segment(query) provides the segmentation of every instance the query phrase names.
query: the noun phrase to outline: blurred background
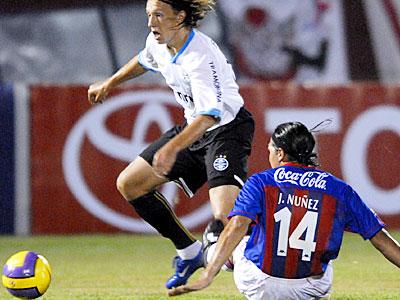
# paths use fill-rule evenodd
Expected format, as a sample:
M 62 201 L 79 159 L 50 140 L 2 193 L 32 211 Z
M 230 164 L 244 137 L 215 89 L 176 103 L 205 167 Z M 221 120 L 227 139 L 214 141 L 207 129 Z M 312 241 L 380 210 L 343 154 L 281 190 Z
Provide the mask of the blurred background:
M 149 143 L 174 123 L 182 121 L 182 113 L 160 74 L 146 74 L 116 89 L 103 105 L 91 107 L 86 99 L 88 84 L 107 78 L 142 49 L 148 32 L 144 0 L 86 1 L 4 1 L 0 5 L 0 233 L 17 235 L 126 232 L 153 233 L 152 229 L 142 222 L 116 191 L 115 180 L 121 170 Z M 268 168 L 266 149 L 268 137 L 277 124 L 287 121 L 300 121 L 311 127 L 328 118 L 332 119 L 332 124 L 316 134 L 321 167 L 347 181 L 393 230 L 400 227 L 400 0 L 245 0 L 218 0 L 216 9 L 201 24 L 199 29 L 214 39 L 233 65 L 247 106 L 256 119 L 256 134 L 249 168 L 250 174 Z M 188 199 L 171 183 L 162 190 L 185 225 L 195 232 L 200 232 L 211 217 L 206 188 L 202 189 L 194 199 Z

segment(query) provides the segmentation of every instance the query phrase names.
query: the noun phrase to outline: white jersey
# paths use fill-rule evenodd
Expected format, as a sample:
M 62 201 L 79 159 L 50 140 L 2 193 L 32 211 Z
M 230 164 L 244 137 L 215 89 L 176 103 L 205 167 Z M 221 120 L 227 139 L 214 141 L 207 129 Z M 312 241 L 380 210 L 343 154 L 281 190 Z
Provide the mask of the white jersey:
M 198 115 L 209 115 L 219 119 L 218 123 L 209 129 L 209 131 L 226 124 L 232 121 L 244 103 L 243 99 L 239 93 L 239 88 L 235 80 L 235 76 L 231 66 L 222 52 L 212 39 L 197 30 L 192 29 L 188 38 L 180 50 L 173 56 L 165 44 L 159 44 L 154 38 L 152 32 L 148 35 L 145 48 L 139 53 L 139 63 L 146 69 L 157 72 L 161 72 L 167 83 L 174 92 L 176 100 L 184 109 L 184 115 L 189 125 Z

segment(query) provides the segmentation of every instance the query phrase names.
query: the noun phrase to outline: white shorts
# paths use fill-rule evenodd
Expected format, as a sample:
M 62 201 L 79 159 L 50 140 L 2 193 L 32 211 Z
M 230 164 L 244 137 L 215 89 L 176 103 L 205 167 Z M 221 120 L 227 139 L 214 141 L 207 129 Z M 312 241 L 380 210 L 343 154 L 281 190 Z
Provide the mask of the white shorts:
M 286 279 L 273 277 L 264 273 L 251 261 L 244 257 L 243 253 L 247 243 L 248 237 L 244 237 L 233 253 L 234 271 L 234 280 L 237 287 L 241 293 L 245 295 L 247 299 L 255 300 L 261 299 L 276 300 L 280 299 L 285 300 L 295 300 L 318 299 L 329 297 L 333 279 L 333 269 L 331 261 L 328 265 L 326 270 L 322 276 L 318 277 L 310 277 L 302 279 Z

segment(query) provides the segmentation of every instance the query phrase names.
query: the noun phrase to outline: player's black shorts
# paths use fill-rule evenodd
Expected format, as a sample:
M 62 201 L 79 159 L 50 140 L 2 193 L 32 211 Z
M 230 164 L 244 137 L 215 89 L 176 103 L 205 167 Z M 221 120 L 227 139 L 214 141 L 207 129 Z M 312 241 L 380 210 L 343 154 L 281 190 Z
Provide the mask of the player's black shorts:
M 204 134 L 204 136 L 187 148 L 179 152 L 175 163 L 171 171 L 167 176 L 170 180 L 179 184 L 190 197 L 207 181 L 210 188 L 225 185 L 235 185 L 241 188 L 247 177 L 248 170 L 247 165 L 248 157 L 251 152 L 251 146 L 254 133 L 254 121 L 252 116 L 246 109 L 241 108 L 235 119 L 229 123 Z M 161 137 L 146 148 L 140 155 L 144 159 L 152 166 L 153 155 L 165 144 L 176 135 L 180 133 L 187 124 L 176 126 L 164 133 Z

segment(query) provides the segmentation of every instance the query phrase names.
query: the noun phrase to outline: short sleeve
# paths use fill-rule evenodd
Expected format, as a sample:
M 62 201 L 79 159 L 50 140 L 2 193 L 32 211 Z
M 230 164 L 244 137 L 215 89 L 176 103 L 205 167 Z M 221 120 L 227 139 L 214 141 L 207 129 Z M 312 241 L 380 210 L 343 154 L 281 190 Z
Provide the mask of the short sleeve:
M 247 217 L 251 219 L 254 223 L 258 223 L 258 216 L 262 211 L 262 199 L 264 199 L 264 194 L 263 190 L 262 185 L 258 179 L 255 174 L 246 181 L 235 202 L 235 204 L 231 212 L 228 217 L 229 218 L 233 217 L 238 215 Z
M 147 70 L 155 72 L 158 72 L 158 65 L 154 58 L 153 54 L 152 53 L 153 45 L 152 41 L 151 32 L 147 38 L 145 48 L 141 51 L 140 51 L 138 56 L 138 60 L 141 66 Z
M 190 80 L 192 94 L 196 111 L 196 115 L 209 115 L 219 119 L 221 116 L 223 105 L 224 92 L 222 87 L 223 73 L 217 62 L 216 58 L 214 59 L 211 53 L 194 55 L 193 56 L 189 65 L 188 73 Z
M 372 238 L 375 234 L 385 226 L 381 219 L 377 215 L 376 213 L 365 204 L 359 196 L 352 188 L 348 186 L 345 192 L 345 196 L 347 205 L 346 210 L 346 230 L 356 233 L 360 234 L 364 239 L 368 239 Z

